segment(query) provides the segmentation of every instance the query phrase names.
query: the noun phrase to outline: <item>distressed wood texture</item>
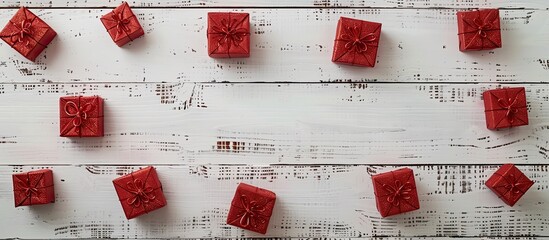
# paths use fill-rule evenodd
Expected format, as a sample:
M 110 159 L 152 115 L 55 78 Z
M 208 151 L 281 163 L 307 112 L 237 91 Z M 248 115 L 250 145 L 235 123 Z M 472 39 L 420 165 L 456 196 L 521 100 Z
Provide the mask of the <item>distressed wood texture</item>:
M 277 195 L 277 201 L 266 237 L 356 237 L 389 236 L 412 237 L 467 236 L 548 236 L 549 215 L 546 211 L 549 207 L 549 169 L 546 165 L 518 166 L 536 183 L 514 207 L 507 206 L 485 187 L 484 182 L 496 170 L 498 166 L 450 166 L 446 165 L 410 167 L 414 170 L 420 200 L 421 210 L 382 219 L 376 209 L 370 174 L 392 170 L 394 167 L 366 166 L 246 166 L 190 165 L 186 166 L 162 166 L 156 167 L 168 202 L 166 207 L 134 220 L 127 221 L 120 206 L 111 181 L 121 175 L 137 169 L 137 166 L 53 166 L 57 202 L 52 205 L 14 209 L 11 188 L 0 188 L 0 211 L 10 217 L 0 217 L 0 226 L 11 226 L 0 232 L 0 237 L 43 238 L 122 238 L 139 236 L 144 238 L 191 237 L 256 237 L 263 236 L 225 225 L 226 216 L 235 188 L 239 182 L 246 182 L 273 190 Z M 40 167 L 2 166 L 0 170 L 0 185 L 11 185 L 11 173 L 35 169 Z
M 145 36 L 122 48 L 116 47 L 98 19 L 121 2 L 112 0 L 0 0 L 0 24 L 6 23 L 20 6 L 29 6 L 59 33 L 35 64 L 27 61 L 2 41 L 0 49 L 0 238 L 34 239 L 99 238 L 243 238 L 266 237 L 295 239 L 306 238 L 367 238 L 448 240 L 452 237 L 479 239 L 549 239 L 549 47 L 549 0 L 136 0 L 130 1 L 145 31 Z M 330 62 L 336 24 L 340 15 L 383 23 L 381 43 L 375 68 L 361 68 L 338 65 Z M 167 207 L 130 221 L 126 220 L 112 185 L 112 179 L 147 165 L 156 165 L 168 203 Z M 247 11 L 251 17 L 251 57 L 242 59 L 212 59 L 207 56 L 206 35 L 206 14 L 213 11 Z M 228 226 L 225 221 L 231 199 L 238 182 L 246 182 L 275 191 L 278 199 L 268 233 L 264 236 Z M 415 172 L 421 207 L 418 211 L 382 219 L 376 209 L 370 175 L 409 165 Z M 59 138 L 58 98 L 67 95 L 101 95 L 105 100 L 105 138 Z M 503 48 L 490 51 L 462 53 L 458 51 L 456 12 L 468 8 L 501 8 Z M 511 86 L 526 86 L 530 125 L 497 131 L 486 130 L 481 94 L 488 89 Z M 14 208 L 11 173 L 51 167 L 55 173 L 56 204 Z M 516 163 L 537 184 L 513 207 L 506 206 L 483 184 L 501 163 Z
M 396 8 L 523 8 L 544 9 L 549 8 L 549 2 L 542 0 L 159 0 L 134 0 L 129 2 L 132 6 L 149 8 L 152 7 L 198 7 L 202 8 L 207 7 L 315 7 L 319 8 L 324 7 L 330 8 L 347 7 L 373 7 Z M 0 2 L 0 7 L 16 7 L 21 6 L 44 7 L 114 7 L 120 4 L 120 1 L 108 0 L 76 0 L 72 1 L 60 0 L 30 0 L 22 2 L 19 0 L 4 0 Z
M 35 11 L 59 33 L 35 64 L 26 60 L 4 43 L 0 43 L 0 82 L 214 82 L 339 82 L 343 81 L 394 82 L 548 82 L 549 68 L 549 10 L 501 10 L 503 48 L 490 51 L 462 53 L 458 49 L 456 10 L 441 9 L 246 9 L 251 15 L 252 36 L 251 41 L 252 57 L 241 59 L 214 59 L 207 56 L 205 18 L 208 11 L 228 11 L 232 9 L 139 9 L 135 10 L 146 32 L 145 36 L 122 48 L 116 47 L 98 19 L 109 9 L 48 9 Z M 338 65 L 330 62 L 337 21 L 340 15 L 381 22 L 383 27 L 376 68 L 363 68 Z M 2 9 L 0 13 L 0 22 L 7 22 L 16 9 Z
M 0 127 L 0 150 L 3 164 L 225 164 L 469 164 L 487 163 L 496 164 L 511 162 L 526 164 L 544 164 L 548 162 L 549 134 L 548 108 L 549 90 L 545 84 L 526 85 L 530 125 L 497 131 L 486 129 L 483 102 L 481 96 L 483 91 L 502 86 L 483 84 L 360 84 L 352 83 L 330 84 L 199 84 L 192 83 L 123 84 L 0 84 Z M 88 95 L 100 94 L 105 100 L 105 138 L 59 138 L 58 100 L 60 96 L 75 94 Z

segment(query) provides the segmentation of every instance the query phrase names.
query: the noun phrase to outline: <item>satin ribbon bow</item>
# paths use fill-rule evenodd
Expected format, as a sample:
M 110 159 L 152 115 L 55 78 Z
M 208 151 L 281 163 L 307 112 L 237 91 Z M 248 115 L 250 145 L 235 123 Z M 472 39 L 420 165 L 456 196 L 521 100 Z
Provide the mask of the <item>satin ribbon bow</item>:
M 65 112 L 68 116 L 73 117 L 72 123 L 74 127 L 78 127 L 82 125 L 83 121 L 87 119 L 87 114 L 93 110 L 93 105 L 90 103 L 85 104 L 82 106 L 78 107 L 78 105 L 72 101 L 68 101 L 65 105 L 64 108 Z
M 226 44 L 228 46 L 232 45 L 237 46 L 241 43 L 246 35 L 248 35 L 248 31 L 244 28 L 238 28 L 237 26 L 238 22 L 237 19 L 234 19 L 230 22 L 224 18 L 221 22 L 221 27 L 217 26 L 213 26 L 212 29 L 214 32 L 214 34 L 219 34 L 223 36 L 222 38 L 218 40 L 218 46 Z
M 130 30 L 128 26 L 127 25 L 131 22 L 129 18 L 124 19 L 123 14 L 123 10 L 121 11 L 112 15 L 112 19 L 116 24 L 117 31 L 117 35 L 116 37 L 117 39 L 120 33 L 126 32 Z
M 37 194 L 39 193 L 38 188 L 31 186 L 30 179 L 30 178 L 28 175 L 26 181 L 19 181 L 19 187 L 24 190 L 26 196 L 29 197 L 32 195 L 30 194 Z
M 472 22 L 475 28 L 477 29 L 477 33 L 476 34 L 483 38 L 486 38 L 487 36 L 487 35 L 486 31 L 493 30 L 494 30 L 492 24 L 488 22 L 487 21 L 487 17 L 482 23 L 481 21 L 477 16 Z
M 143 182 L 139 179 L 135 179 L 134 181 L 131 181 L 127 183 L 128 192 L 129 192 L 134 195 L 133 196 L 127 199 L 127 203 L 135 207 L 140 207 L 142 203 L 143 204 L 147 204 L 152 200 L 153 200 L 157 197 L 151 193 L 155 190 L 151 187 L 145 187 Z
M 506 102 L 503 98 L 498 98 L 498 102 L 499 106 L 506 110 L 507 110 L 506 115 L 506 116 L 510 123 L 513 123 L 515 114 L 519 111 L 518 110 L 515 106 L 517 103 L 518 99 L 519 98 L 515 96 L 514 101 L 512 98 L 508 98 Z
M 519 181 L 521 177 L 517 178 L 516 178 L 514 174 L 510 174 L 509 177 L 505 178 L 505 179 L 507 182 L 507 184 L 503 187 L 508 190 L 507 191 L 515 194 L 519 194 L 521 191 L 522 190 L 518 187 L 521 185 L 524 185 L 524 183 Z
M 365 35 L 366 36 L 360 37 L 361 33 L 360 29 L 356 26 L 352 26 L 354 27 L 347 27 L 346 33 L 342 35 L 341 36 L 341 40 L 342 40 L 346 41 L 345 47 L 346 49 L 360 53 L 364 52 L 368 50 L 368 46 L 374 46 L 376 45 L 371 44 L 375 42 L 377 38 L 374 33 L 370 33 Z
M 402 184 L 399 180 L 395 180 L 394 185 L 384 184 L 383 183 L 383 188 L 389 192 L 389 194 L 387 197 L 387 202 L 391 203 L 394 206 L 399 206 L 401 201 L 410 199 L 411 197 L 410 195 L 412 190 L 411 185 L 409 182 Z
M 14 31 L 11 36 L 11 41 L 14 42 L 22 43 L 26 40 L 25 46 L 28 46 L 30 43 L 30 39 L 29 39 L 32 35 L 33 34 L 33 30 L 31 29 L 32 25 L 32 22 L 27 20 L 28 19 L 23 19 L 20 24 L 18 24 L 11 22 L 12 24 L 17 30 Z
M 239 214 L 238 214 L 236 219 L 234 221 L 239 220 L 240 225 L 244 227 L 248 227 L 251 223 L 253 227 L 257 227 L 257 222 L 259 219 L 260 223 L 264 223 L 263 219 L 259 218 L 259 215 L 262 215 L 266 210 L 266 206 L 267 202 L 263 203 L 262 204 L 256 201 L 249 201 L 247 196 L 243 195 L 241 195 L 240 200 L 244 210 L 245 211 Z

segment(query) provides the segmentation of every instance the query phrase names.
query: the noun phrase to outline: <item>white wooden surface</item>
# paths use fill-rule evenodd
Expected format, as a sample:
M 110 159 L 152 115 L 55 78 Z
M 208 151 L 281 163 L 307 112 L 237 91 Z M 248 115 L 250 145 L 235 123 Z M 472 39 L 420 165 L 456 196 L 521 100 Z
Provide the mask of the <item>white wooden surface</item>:
M 147 238 L 184 237 L 188 238 L 217 237 L 256 237 L 263 236 L 232 227 L 225 224 L 230 202 L 238 182 L 244 181 L 268 188 L 277 193 L 277 201 L 266 237 L 319 237 L 424 236 L 516 236 L 547 235 L 547 210 L 549 206 L 549 172 L 546 166 L 538 165 L 522 167 L 526 174 L 537 183 L 515 207 L 508 207 L 484 186 L 485 180 L 496 170 L 496 166 L 450 166 L 446 165 L 413 167 L 416 177 L 421 207 L 418 211 L 384 219 L 380 218 L 375 206 L 370 175 L 394 169 L 393 167 L 366 166 L 322 166 L 318 165 L 302 166 L 229 166 L 207 165 L 169 166 L 157 167 L 168 205 L 164 208 L 132 221 L 126 220 L 112 188 L 112 179 L 137 169 L 136 166 L 83 166 L 54 166 L 57 201 L 54 205 L 15 209 L 11 204 L 2 204 L 0 210 L 9 216 L 0 220 L 1 226 L 11 226 L 2 233 L 7 236 L 24 236 L 30 238 L 56 238 L 93 237 L 120 238 L 137 236 Z M 11 183 L 10 172 L 40 167 L 1 167 L 0 184 L 6 185 Z M 11 198 L 9 189 L 0 191 L 0 201 L 10 203 Z
M 430 9 L 249 9 L 252 32 L 251 43 L 251 57 L 246 59 L 211 59 L 207 54 L 205 17 L 208 11 L 229 11 L 233 9 L 135 9 L 146 32 L 145 36 L 123 48 L 117 47 L 109 37 L 99 19 L 109 9 L 47 9 L 34 11 L 60 33 L 35 64 L 25 61 L 4 43 L 0 44 L 0 82 L 237 82 L 345 82 L 349 81 L 394 82 L 548 82 L 549 66 L 549 10 L 502 10 L 502 36 L 504 48 L 491 51 L 463 53 L 458 50 L 456 10 Z M 331 58 L 336 25 L 340 15 L 382 22 L 383 28 L 376 67 L 367 69 L 333 64 Z M 0 22 L 7 22 L 16 9 L 0 9 Z
M 134 6 L 147 8 L 154 7 L 192 7 L 196 8 L 215 7 L 301 7 L 334 8 L 352 7 L 359 8 L 369 7 L 388 8 L 490 8 L 514 8 L 545 9 L 549 7 L 549 2 L 542 0 L 131 0 L 127 1 Z M 1 0 L 0 6 L 5 7 L 17 7 L 23 5 L 37 7 L 112 7 L 119 5 L 120 1 L 110 0 L 84 0 L 80 1 L 54 0 L 43 1 L 39 0 L 29 0 L 25 1 L 15 0 Z
M 118 48 L 111 41 L 98 18 L 120 2 L 97 0 L 76 1 L 2 0 L 0 4 L 0 24 L 6 22 L 20 5 L 30 6 L 60 34 L 35 64 L 26 61 L 2 42 L 0 49 L 0 238 L 42 239 L 49 238 L 233 238 L 262 236 L 227 226 L 224 221 L 235 186 L 243 181 L 276 191 L 278 199 L 267 237 L 286 238 L 369 238 L 374 237 L 427 239 L 516 237 L 532 239 L 549 238 L 549 108 L 549 0 L 378 0 L 366 1 L 344 0 L 245 0 L 131 1 L 147 35 L 123 48 Z M 336 22 L 340 15 L 383 22 L 383 34 L 376 67 L 364 69 L 333 64 L 330 59 Z M 208 11 L 235 11 L 250 12 L 252 27 L 252 58 L 212 60 L 206 55 L 205 16 Z M 147 165 L 156 166 L 168 200 L 168 207 L 130 221 L 125 219 L 111 184 L 112 179 Z M 374 204 L 370 175 L 404 166 L 414 168 L 421 204 L 419 211 L 384 219 L 380 219 Z M 58 97 L 77 94 L 105 97 L 106 137 L 92 139 L 58 138 Z M 486 52 L 462 53 L 457 50 L 455 12 L 462 8 L 501 7 L 504 48 Z M 509 86 L 526 86 L 530 126 L 490 132 L 485 127 L 481 94 L 486 89 Z M 53 168 L 56 187 L 56 203 L 51 205 L 13 208 L 11 173 L 44 168 Z M 536 183 L 515 207 L 507 207 L 484 186 L 484 181 L 503 163 L 515 163 Z

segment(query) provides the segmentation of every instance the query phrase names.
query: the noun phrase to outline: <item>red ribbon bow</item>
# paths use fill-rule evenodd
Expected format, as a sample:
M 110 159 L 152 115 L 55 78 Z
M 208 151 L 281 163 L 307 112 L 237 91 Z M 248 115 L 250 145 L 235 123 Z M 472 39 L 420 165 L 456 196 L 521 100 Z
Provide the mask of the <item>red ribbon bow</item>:
M 505 179 L 507 182 L 507 184 L 503 187 L 508 190 L 507 191 L 515 194 L 519 194 L 521 191 L 522 190 L 518 187 L 521 185 L 522 185 L 526 184 L 518 181 L 522 178 L 522 176 L 518 178 L 513 174 L 510 174 L 508 178 L 507 176 Z
M 31 194 L 37 194 L 39 193 L 37 188 L 33 187 L 32 187 L 29 185 L 28 184 L 25 188 L 24 186 L 25 194 L 28 198 L 29 196 L 30 198 Z
M 394 185 L 384 184 L 383 183 L 383 188 L 389 192 L 389 194 L 387 197 L 387 202 L 391 203 L 394 206 L 399 206 L 401 201 L 410 199 L 411 197 L 410 195 L 412 190 L 411 185 L 409 182 L 402 184 L 399 180 L 395 180 Z
M 30 194 L 38 194 L 38 188 L 35 187 L 37 186 L 31 186 L 30 179 L 30 178 L 27 173 L 27 177 L 26 181 L 19 181 L 19 187 L 23 189 L 25 193 L 26 196 L 29 197 L 32 195 Z
M 244 28 L 240 27 L 239 29 L 237 26 L 238 22 L 237 19 L 234 19 L 230 22 L 224 18 L 221 22 L 221 28 L 217 26 L 213 26 L 212 29 L 214 32 L 214 34 L 220 34 L 224 36 L 218 40 L 218 46 L 226 44 L 230 47 L 231 45 L 238 46 L 243 40 L 246 35 L 248 35 L 248 31 Z
M 518 113 L 518 109 L 515 108 L 516 103 L 517 105 L 518 98 L 519 97 L 515 96 L 514 101 L 512 98 L 508 98 L 506 102 L 503 98 L 498 98 L 498 103 L 503 109 L 507 110 L 506 115 L 506 116 L 510 123 L 513 123 L 515 114 Z
M 477 30 L 477 35 L 478 35 L 483 38 L 486 38 L 487 36 L 487 35 L 486 31 L 493 30 L 492 27 L 493 29 L 492 23 L 486 21 L 488 20 L 486 18 L 482 23 L 478 17 L 472 21 L 474 26 Z
M 147 204 L 152 200 L 153 200 L 157 197 L 151 193 L 155 190 L 151 187 L 145 187 L 143 182 L 139 179 L 135 179 L 134 181 L 131 181 L 127 183 L 128 191 L 129 192 L 133 194 L 133 196 L 127 199 L 127 203 L 135 207 L 140 207 L 142 203 L 143 204 Z
M 236 219 L 233 221 L 239 220 L 241 226 L 246 227 L 252 225 L 252 227 L 257 227 L 257 223 L 263 223 L 266 221 L 258 216 L 261 215 L 266 211 L 266 206 L 267 202 L 263 203 L 260 203 L 256 201 L 249 201 L 247 196 L 241 194 L 240 200 L 244 210 L 244 212 L 238 214 Z
M 113 13 L 112 17 L 113 21 L 115 21 L 116 22 L 117 34 L 116 38 L 118 38 L 119 34 L 123 33 L 121 32 L 126 32 L 130 30 L 128 26 L 127 25 L 131 22 L 129 18 L 124 19 L 123 15 L 123 11 L 119 11 L 118 13 Z
M 74 127 L 78 127 L 82 125 L 83 121 L 87 119 L 87 114 L 93 110 L 93 105 L 90 103 L 85 104 L 82 106 L 78 107 L 78 105 L 72 101 L 68 101 L 65 105 L 64 108 L 65 112 L 68 116 L 73 117 L 72 123 Z
M 341 35 L 342 40 L 346 41 L 345 47 L 346 49 L 360 53 L 367 51 L 369 46 L 375 47 L 377 45 L 373 44 L 377 38 L 374 33 L 370 33 L 365 35 L 366 36 L 361 37 L 361 30 L 356 26 L 351 27 L 347 27 L 345 34 Z
M 23 19 L 20 24 L 18 24 L 11 22 L 12 24 L 17 30 L 14 31 L 11 36 L 11 41 L 14 42 L 18 42 L 20 43 L 26 40 L 25 46 L 29 46 L 30 42 L 29 38 L 32 36 L 33 30 L 31 29 L 32 25 L 32 22 L 27 20 L 28 19 Z

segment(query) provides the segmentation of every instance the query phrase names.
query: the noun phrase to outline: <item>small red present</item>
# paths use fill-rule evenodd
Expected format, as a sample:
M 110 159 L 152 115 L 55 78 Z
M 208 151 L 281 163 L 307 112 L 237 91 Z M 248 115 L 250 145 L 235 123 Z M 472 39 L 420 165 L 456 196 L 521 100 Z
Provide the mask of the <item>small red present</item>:
M 100 137 L 104 135 L 103 106 L 103 99 L 97 96 L 93 96 L 87 97 L 80 96 L 60 97 L 60 137 Z
M 275 204 L 276 196 L 274 192 L 243 183 L 240 183 L 237 188 L 227 217 L 227 224 L 248 230 L 264 234 L 266 233 L 272 212 Z
M 483 10 L 457 12 L 459 44 L 460 51 L 481 50 L 485 50 L 497 48 L 502 48 L 502 43 L 500 26 L 499 9 L 485 9 Z
M 158 178 L 155 168 L 150 166 L 137 171 L 136 171 L 113 180 L 113 183 L 119 199 L 127 219 L 131 219 L 150 212 L 163 207 L 167 204 L 166 200 L 164 196 L 161 183 Z
M 225 58 L 246 57 L 250 57 L 250 34 L 249 13 L 219 12 L 210 12 L 208 15 L 208 28 L 207 32 L 208 44 L 208 53 L 210 57 L 217 58 Z
M 119 6 L 109 13 L 101 17 L 101 21 L 107 30 L 114 42 L 120 47 L 141 36 L 144 35 L 144 31 L 141 26 L 136 16 L 135 16 L 127 2 L 125 2 Z
M 15 207 L 31 205 L 54 203 L 55 199 L 53 179 L 53 173 L 49 168 L 44 170 L 30 171 L 30 172 L 15 174 L 12 175 Z
M 376 201 L 376 206 L 382 217 L 385 217 L 411 211 L 416 210 L 420 208 L 418 197 L 413 170 L 406 168 L 393 171 L 372 176 Z
M 534 183 L 526 176 L 515 166 L 512 164 L 505 164 L 498 169 L 486 182 L 486 186 L 490 189 L 501 199 L 508 205 L 513 206 L 528 190 Z
M 56 32 L 47 24 L 41 19 L 35 15 L 25 7 L 21 7 L 12 18 L 0 33 L 0 38 L 25 57 L 31 61 L 35 61 L 36 57 L 40 54 L 53 39 L 56 35 Z
M 487 127 L 487 128 L 492 130 L 517 126 L 528 125 L 528 116 L 525 89 L 524 87 L 519 87 L 515 88 L 507 88 L 485 91 L 483 94 Z
M 341 17 L 338 23 L 334 45 L 332 60 L 334 62 L 351 65 L 359 66 L 374 67 L 376 62 L 378 47 L 381 31 L 382 23 L 371 22 L 348 18 L 344 17 Z

